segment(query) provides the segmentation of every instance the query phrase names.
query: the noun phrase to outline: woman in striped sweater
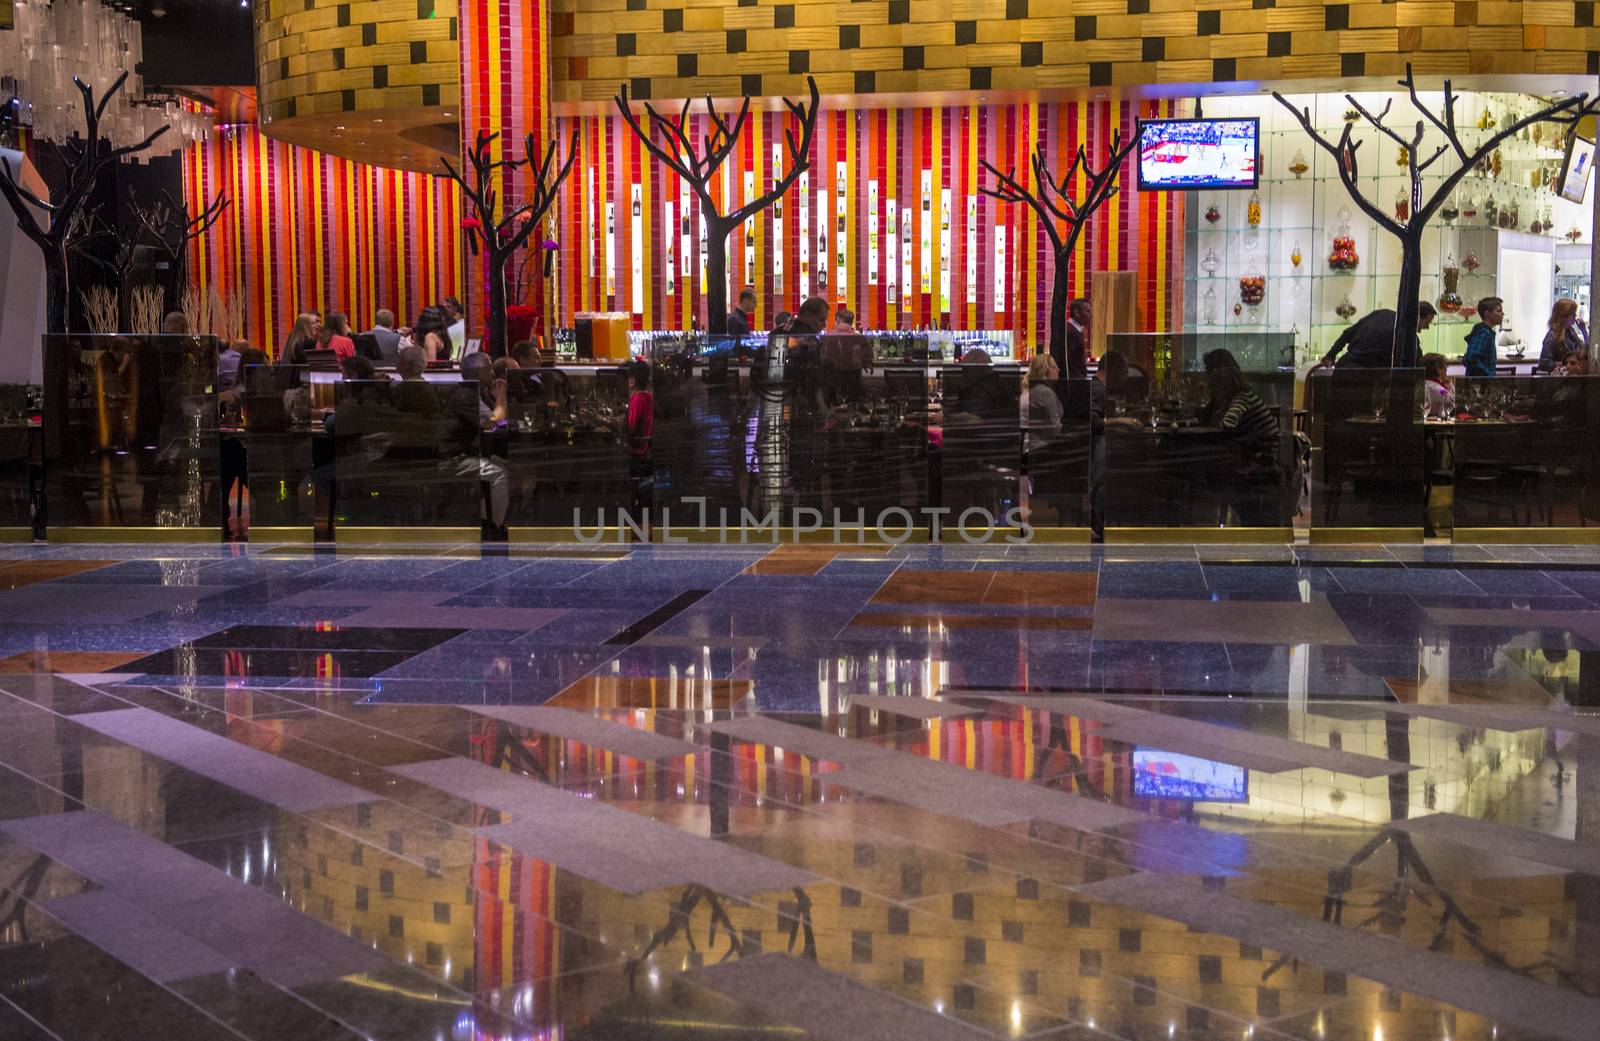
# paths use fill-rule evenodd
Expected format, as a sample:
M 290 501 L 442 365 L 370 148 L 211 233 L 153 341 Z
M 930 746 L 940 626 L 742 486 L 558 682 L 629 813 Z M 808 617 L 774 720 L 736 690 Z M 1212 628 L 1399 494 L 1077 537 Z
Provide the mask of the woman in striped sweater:
M 1208 377 L 1212 399 L 1222 408 L 1218 424 L 1229 433 L 1244 457 L 1247 469 L 1260 465 L 1273 465 L 1276 460 L 1279 436 L 1279 426 L 1276 412 L 1263 401 L 1237 368 L 1224 366 L 1214 370 Z

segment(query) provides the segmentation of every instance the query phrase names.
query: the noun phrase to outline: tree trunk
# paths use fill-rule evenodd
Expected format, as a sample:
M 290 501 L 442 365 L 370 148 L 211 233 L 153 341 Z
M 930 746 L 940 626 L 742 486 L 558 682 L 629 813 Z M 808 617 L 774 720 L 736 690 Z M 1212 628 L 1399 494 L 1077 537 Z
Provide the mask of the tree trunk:
M 46 330 L 49 334 L 60 335 L 67 333 L 70 302 L 70 291 L 68 258 L 64 244 L 46 245 L 41 246 L 43 252 L 47 292 Z
M 711 335 L 726 335 L 728 316 L 727 289 L 727 240 L 732 228 L 720 220 L 707 219 L 707 278 L 708 282 L 707 301 L 707 329 Z
M 1409 233 L 1401 238 L 1402 255 L 1391 360 L 1391 368 L 1420 366 L 1420 357 L 1412 345 L 1417 334 L 1421 272 L 1420 221 L 1415 234 Z
M 485 331 L 483 349 L 492 357 L 501 357 L 507 353 L 507 306 L 505 280 L 505 270 L 509 257 L 494 250 L 488 254 L 488 319 Z
M 1049 319 L 1048 351 L 1055 357 L 1062 359 L 1061 379 L 1067 379 L 1069 374 L 1066 370 L 1067 355 L 1066 330 L 1070 283 L 1068 268 L 1071 254 L 1069 249 L 1056 254 Z

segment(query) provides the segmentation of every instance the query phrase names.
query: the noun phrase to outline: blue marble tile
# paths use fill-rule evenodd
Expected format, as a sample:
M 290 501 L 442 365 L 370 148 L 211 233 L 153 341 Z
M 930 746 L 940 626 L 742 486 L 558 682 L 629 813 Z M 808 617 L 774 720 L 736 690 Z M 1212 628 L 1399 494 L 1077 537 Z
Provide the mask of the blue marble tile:
M 1408 594 L 1348 593 L 1326 593 L 1327 599 L 1358 644 L 1375 645 L 1413 645 L 1435 626 L 1424 610 Z
M 529 630 L 519 629 L 471 629 L 438 645 L 442 648 L 446 647 L 486 645 L 493 647 L 504 647 L 513 643 L 523 636 L 528 634 Z
M 381 673 L 384 679 L 465 679 L 520 682 L 538 682 L 562 676 L 570 683 L 611 659 L 619 649 L 565 648 L 525 644 L 503 646 L 465 645 L 438 648 L 415 656 Z
M 1568 612 L 1580 616 L 1596 612 L 1597 606 L 1586 598 L 1567 591 L 1549 595 L 1505 595 L 1413 594 L 1412 599 L 1423 607 L 1463 609 L 1476 609 L 1484 612 L 1547 611 Z
M 1461 573 L 1486 593 L 1513 596 L 1558 596 L 1567 595 L 1571 589 L 1555 577 L 1538 571 L 1517 569 L 1479 569 L 1463 568 Z
M 641 616 L 664 604 L 677 595 L 677 590 L 635 590 L 631 591 L 591 590 L 579 592 L 566 588 L 541 588 L 533 587 L 522 591 L 481 594 L 476 591 L 442 600 L 438 606 L 453 607 L 557 608 L 577 610 L 629 610 Z
M 84 585 L 104 585 L 199 586 L 212 584 L 205 581 L 206 561 L 192 560 L 150 560 L 130 561 L 54 580 L 57 584 Z
M 1432 568 L 1357 568 L 1342 566 L 1331 566 L 1327 569 L 1345 591 L 1353 593 L 1386 593 L 1473 594 L 1483 591 L 1460 571 Z
M 1156 562 L 1104 563 L 1100 569 L 1098 587 L 1101 596 L 1116 596 L 1134 598 L 1158 590 L 1191 590 L 1202 591 L 1207 588 L 1205 575 L 1198 561 L 1160 561 Z
M 1595 571 L 1552 571 L 1545 574 L 1559 583 L 1567 589 L 1592 600 L 1600 601 L 1600 570 Z
M 1114 668 L 1131 667 L 1161 669 L 1172 668 L 1205 671 L 1218 671 L 1230 668 L 1226 647 L 1223 643 L 1200 643 L 1094 640 L 1092 646 L 1093 664 L 1098 668 Z
M 1251 591 L 1283 591 L 1298 592 L 1303 584 L 1311 590 L 1322 592 L 1329 591 L 1342 591 L 1342 586 L 1324 567 L 1312 566 L 1300 568 L 1275 566 L 1241 565 L 1212 565 L 1202 568 L 1207 588 L 1214 590 L 1246 592 Z
M 524 565 L 506 574 L 488 575 L 483 582 L 470 590 L 476 595 L 494 595 L 563 586 L 603 567 L 608 562 L 601 560 L 580 560 L 511 558 Z
M 518 636 L 514 642 L 520 644 L 567 646 L 597 646 L 641 617 L 636 611 L 609 609 L 574 609 L 561 617 L 538 628 Z

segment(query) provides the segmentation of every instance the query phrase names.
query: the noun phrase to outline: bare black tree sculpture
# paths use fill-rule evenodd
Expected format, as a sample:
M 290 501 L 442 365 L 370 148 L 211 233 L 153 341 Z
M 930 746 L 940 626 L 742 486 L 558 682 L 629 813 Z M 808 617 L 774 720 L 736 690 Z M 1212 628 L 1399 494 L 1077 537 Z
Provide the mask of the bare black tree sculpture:
M 1365 122 L 1406 150 L 1409 179 L 1409 219 L 1402 220 L 1363 194 L 1358 185 L 1359 170 L 1357 152 L 1363 142 L 1352 140 L 1356 120 L 1346 121 L 1337 142 L 1315 129 L 1308 109 L 1298 109 L 1277 91 L 1273 96 L 1286 107 L 1316 144 L 1333 158 L 1340 179 L 1355 204 L 1384 230 L 1400 240 L 1402 256 L 1391 364 L 1420 365 L 1420 359 L 1412 357 L 1411 340 L 1416 331 L 1422 270 L 1422 237 L 1425 226 L 1465 176 L 1491 155 L 1501 142 L 1534 124 L 1547 121 L 1572 125 L 1589 110 L 1583 92 L 1551 103 L 1524 118 L 1506 122 L 1470 150 L 1462 143 L 1455 116 L 1456 99 L 1450 79 L 1444 79 L 1442 117 L 1420 101 L 1410 63 L 1398 84 L 1407 90 L 1412 107 L 1421 115 L 1409 139 L 1385 123 L 1392 106 L 1392 98 L 1375 114 L 1348 93 L 1345 99 Z M 1435 162 L 1452 153 L 1457 161 L 1456 169 L 1445 175 L 1424 200 L 1423 175 Z M 1424 159 L 1419 155 L 1430 123 L 1443 134 L 1445 141 Z
M 779 199 L 810 165 L 810 149 L 819 108 L 819 93 L 815 79 L 808 76 L 809 104 L 784 99 L 784 104 L 798 126 L 785 129 L 789 167 L 767 192 L 724 215 L 709 186 L 714 175 L 734 149 L 747 124 L 751 98 L 745 95 L 738 115 L 730 121 L 719 113 L 711 97 L 704 100 L 712 129 L 697 146 L 689 122 L 693 99 L 686 99 L 676 120 L 663 117 L 650 103 L 643 104 L 652 128 L 659 128 L 664 145 L 656 141 L 630 108 L 627 84 L 622 85 L 613 101 L 648 152 L 687 182 L 699 200 L 707 235 L 708 329 L 714 336 L 727 333 L 727 238 L 734 230 Z
M 493 356 L 501 356 L 509 351 L 507 317 L 506 266 L 517 250 L 523 248 L 555 202 L 559 188 L 571 171 L 576 156 L 577 134 L 573 133 L 564 164 L 555 169 L 556 141 L 550 141 L 531 185 L 531 201 L 503 215 L 499 213 L 500 201 L 493 182 L 497 171 L 513 171 L 532 164 L 536 152 L 534 134 L 526 136 L 523 160 L 494 160 L 490 148 L 499 135 L 480 129 L 473 147 L 467 154 L 468 166 L 459 171 L 445 159 L 446 177 L 459 185 L 470 215 L 462 224 L 469 233 L 468 244 L 475 258 L 483 251 L 488 261 L 488 323 L 485 349 Z
M 1044 142 L 1039 143 L 1030 163 L 1037 192 L 1016 181 L 1014 168 L 1004 173 L 985 159 L 981 165 L 997 182 L 992 186 L 980 184 L 981 193 L 1005 203 L 1025 203 L 1035 211 L 1050 240 L 1055 260 L 1049 326 L 1049 351 L 1058 357 L 1065 357 L 1070 265 L 1072 254 L 1085 225 L 1104 204 L 1117 194 L 1116 179 L 1123 163 L 1138 144 L 1137 133 L 1123 146 L 1118 130 L 1113 132 L 1105 165 L 1097 171 L 1090 163 L 1086 148 L 1081 144 L 1065 174 L 1057 181 L 1050 172 Z M 1088 183 L 1080 200 L 1072 195 L 1072 185 L 1080 170 Z M 1057 221 L 1066 225 L 1064 236 Z
M 68 259 L 69 247 L 84 234 L 84 218 L 79 214 L 89 200 L 101 170 L 124 157 L 144 150 L 170 128 L 163 125 L 135 145 L 112 147 L 100 137 L 100 122 L 113 97 L 120 91 L 129 75 L 125 71 L 97 102 L 91 88 L 75 77 L 74 83 L 82 95 L 85 123 L 83 137 L 58 146 L 66 172 L 65 185 L 47 202 L 20 185 L 9 162 L 0 158 L 0 193 L 13 209 L 19 228 L 42 250 L 47 286 L 47 331 L 51 334 L 66 334 L 70 293 Z M 36 214 L 38 210 L 47 215 L 42 225 Z
M 131 245 L 146 243 L 160 250 L 172 265 L 174 291 L 181 293 L 186 285 L 186 270 L 189 243 L 202 236 L 213 227 L 231 202 L 221 189 L 199 215 L 191 217 L 186 202 L 177 201 L 165 190 L 161 191 L 159 199 L 143 204 L 130 188 L 129 197 L 130 211 L 136 224 Z

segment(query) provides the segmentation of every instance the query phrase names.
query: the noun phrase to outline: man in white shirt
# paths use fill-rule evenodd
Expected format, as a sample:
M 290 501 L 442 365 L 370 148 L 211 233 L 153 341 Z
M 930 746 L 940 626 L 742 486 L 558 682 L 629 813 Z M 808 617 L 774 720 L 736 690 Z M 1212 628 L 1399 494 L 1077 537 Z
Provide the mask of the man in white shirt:
M 453 348 L 452 354 L 457 357 L 462 356 L 466 340 L 466 331 L 464 313 L 460 300 L 452 296 L 445 299 L 444 306 L 451 324 L 448 327 L 447 332 Z

